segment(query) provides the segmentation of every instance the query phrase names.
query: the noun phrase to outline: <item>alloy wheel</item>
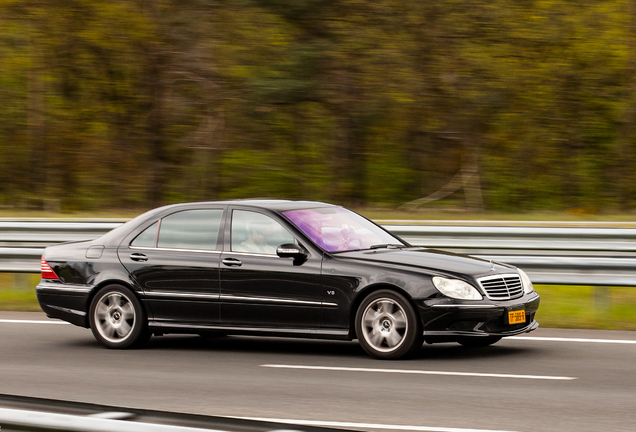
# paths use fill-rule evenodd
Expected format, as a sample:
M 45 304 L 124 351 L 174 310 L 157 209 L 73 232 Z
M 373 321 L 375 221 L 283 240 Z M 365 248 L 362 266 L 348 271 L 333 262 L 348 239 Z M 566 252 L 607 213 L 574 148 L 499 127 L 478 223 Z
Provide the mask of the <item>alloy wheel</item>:
M 107 341 L 116 344 L 122 343 L 132 334 L 135 324 L 137 318 L 134 307 L 130 299 L 124 294 L 120 292 L 108 292 L 99 299 L 94 310 L 94 320 L 98 333 Z
M 374 300 L 365 309 L 362 316 L 361 326 L 364 339 L 373 349 L 384 353 L 394 351 L 400 347 L 404 342 L 408 329 L 408 321 L 406 313 L 402 306 L 393 299 L 383 297 Z

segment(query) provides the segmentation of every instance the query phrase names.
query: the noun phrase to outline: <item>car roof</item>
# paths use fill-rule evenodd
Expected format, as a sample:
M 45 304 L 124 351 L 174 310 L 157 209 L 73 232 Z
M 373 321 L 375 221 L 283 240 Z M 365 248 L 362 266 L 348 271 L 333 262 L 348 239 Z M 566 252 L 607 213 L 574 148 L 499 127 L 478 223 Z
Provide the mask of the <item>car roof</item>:
M 177 208 L 182 206 L 211 205 L 231 205 L 249 207 L 263 209 L 267 209 L 279 212 L 292 210 L 325 207 L 339 207 L 335 205 L 316 201 L 300 201 L 271 199 L 241 199 L 237 200 L 229 200 L 202 202 L 181 203 L 163 207 L 162 209 L 173 208 Z
M 157 216 L 167 210 L 174 210 L 192 208 L 201 205 L 232 205 L 250 208 L 267 209 L 276 212 L 324 207 L 339 207 L 337 205 L 314 201 L 300 201 L 269 199 L 241 199 L 239 200 L 207 201 L 208 202 L 189 202 L 169 205 L 156 208 L 146 212 L 105 234 L 99 239 L 105 243 L 116 242 L 120 240 L 130 232 L 131 227 L 135 226 L 144 221 Z

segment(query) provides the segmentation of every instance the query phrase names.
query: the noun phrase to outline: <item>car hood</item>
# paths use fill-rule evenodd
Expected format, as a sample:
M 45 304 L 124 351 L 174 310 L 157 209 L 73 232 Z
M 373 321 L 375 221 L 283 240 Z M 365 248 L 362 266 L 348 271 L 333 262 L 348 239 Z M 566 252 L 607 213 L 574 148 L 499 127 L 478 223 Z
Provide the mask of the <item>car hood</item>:
M 437 250 L 425 248 L 403 248 L 399 249 L 381 249 L 354 251 L 340 252 L 333 255 L 338 257 L 364 261 L 377 264 L 397 265 L 417 268 L 432 274 L 438 274 L 442 273 L 458 275 L 467 275 L 476 278 L 505 273 L 516 272 L 515 267 L 507 264 L 491 262 L 483 259 Z

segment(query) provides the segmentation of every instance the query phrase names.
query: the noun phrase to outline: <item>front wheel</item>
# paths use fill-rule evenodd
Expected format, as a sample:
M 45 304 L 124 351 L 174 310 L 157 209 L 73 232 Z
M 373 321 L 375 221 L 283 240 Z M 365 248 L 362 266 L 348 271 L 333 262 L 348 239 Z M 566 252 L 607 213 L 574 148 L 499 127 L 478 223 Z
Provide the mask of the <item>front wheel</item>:
M 146 342 L 150 336 L 144 311 L 138 299 L 129 289 L 118 285 L 110 285 L 101 289 L 95 296 L 91 304 L 89 315 L 89 321 L 92 332 L 97 341 L 108 348 L 121 349 L 140 345 Z
M 408 300 L 398 293 L 390 290 L 381 290 L 373 293 L 363 300 L 358 309 L 355 320 L 355 325 L 357 337 L 363 349 L 372 356 L 379 359 L 398 359 L 421 347 L 423 339 L 420 322 L 416 313 Z

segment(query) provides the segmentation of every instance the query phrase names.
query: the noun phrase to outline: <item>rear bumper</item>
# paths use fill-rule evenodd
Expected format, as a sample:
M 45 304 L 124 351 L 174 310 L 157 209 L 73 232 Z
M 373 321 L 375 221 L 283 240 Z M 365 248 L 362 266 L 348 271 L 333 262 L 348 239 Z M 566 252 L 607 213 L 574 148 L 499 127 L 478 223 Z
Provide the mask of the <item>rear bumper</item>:
M 42 280 L 36 287 L 36 295 L 41 308 L 49 317 L 60 319 L 81 327 L 88 328 L 87 308 L 89 293 L 92 288 L 80 285 L 63 284 L 55 281 Z

